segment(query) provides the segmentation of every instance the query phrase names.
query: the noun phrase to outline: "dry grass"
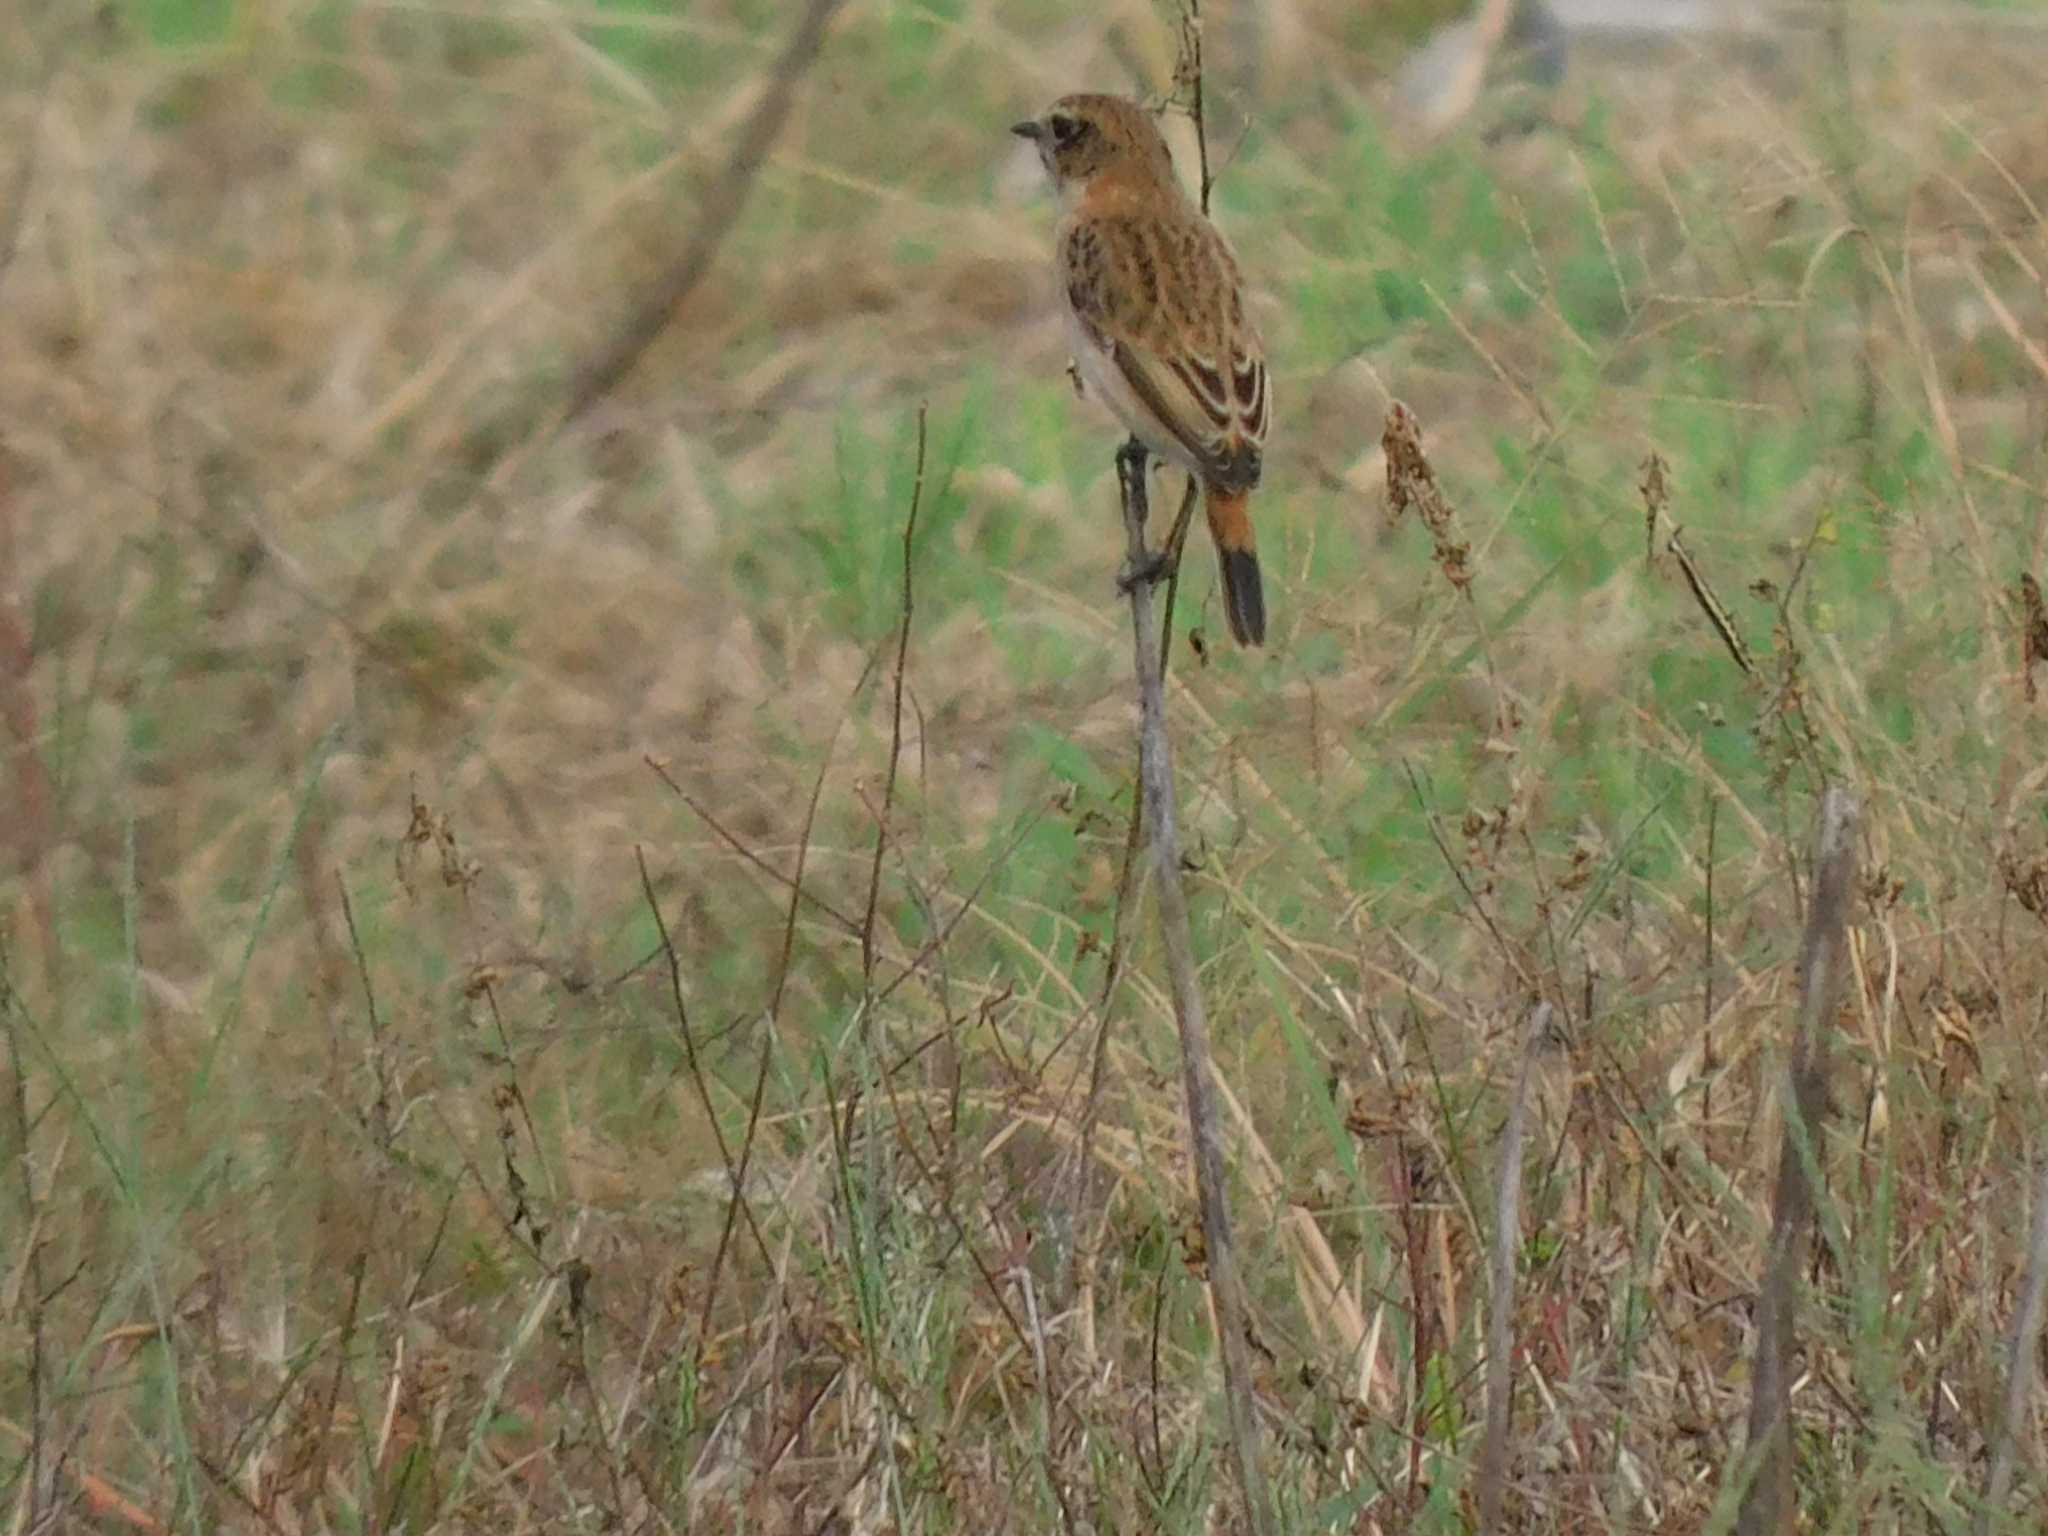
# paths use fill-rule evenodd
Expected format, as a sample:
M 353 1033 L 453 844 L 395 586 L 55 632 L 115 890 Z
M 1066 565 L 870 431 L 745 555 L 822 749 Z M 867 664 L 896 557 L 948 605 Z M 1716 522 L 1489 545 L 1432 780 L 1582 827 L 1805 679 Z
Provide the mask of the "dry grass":
M 37 23 L 0 75 L 0 774 L 7 1168 L 0 1248 L 0 1479 L 14 1529 L 935 1531 L 1205 1529 L 1225 1483 L 1168 1006 L 1147 908 L 1116 903 L 1135 763 L 1109 435 L 1069 398 L 1042 288 L 1049 213 L 1002 126 L 1063 88 L 1166 79 L 1175 32 L 1157 7 L 849 0 L 721 257 L 626 384 L 564 434 L 542 433 L 572 375 L 674 253 L 759 92 L 787 7 L 703 0 L 680 16 L 407 4 L 181 9 Z M 1801 1297 L 1793 1494 L 1813 1530 L 1962 1530 L 1975 1510 L 2048 1091 L 2048 754 L 2020 576 L 2042 577 L 2048 172 L 2036 89 L 2048 39 L 2029 15 L 1852 8 L 1846 69 L 1820 12 L 1793 14 L 1768 45 L 1585 56 L 1537 129 L 1405 140 L 1381 85 L 1398 50 L 1352 5 L 1210 7 L 1220 213 L 1257 280 L 1286 420 L 1260 522 L 1277 623 L 1267 657 L 1176 644 L 1170 688 L 1198 948 L 1218 1045 L 1271 1476 L 1293 1530 L 1462 1531 L 1474 1510 L 1496 1145 L 1536 1000 L 1561 1029 L 1531 1068 L 1507 1529 L 1722 1531 L 1732 1515 L 1813 799 L 1840 778 L 1865 808 L 1816 1252 Z M 1385 509 L 1381 422 L 1397 393 L 1428 441 L 1464 595 Z M 1643 463 L 1668 465 L 1665 510 L 1757 659 L 1745 681 L 1644 522 Z M 928 400 L 931 444 L 903 716 L 889 689 L 915 408 Z M 2002 1527 L 2041 1527 L 2048 1456 L 2035 1394 Z M 1180 596 L 1193 627 L 1221 632 L 1205 554 Z

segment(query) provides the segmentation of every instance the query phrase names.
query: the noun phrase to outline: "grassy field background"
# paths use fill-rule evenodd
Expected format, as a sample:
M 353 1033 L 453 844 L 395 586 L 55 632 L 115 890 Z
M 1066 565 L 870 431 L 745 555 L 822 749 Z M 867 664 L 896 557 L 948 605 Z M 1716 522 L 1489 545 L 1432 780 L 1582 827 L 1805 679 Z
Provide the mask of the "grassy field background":
M 1168 0 L 846 0 L 718 259 L 623 385 L 554 433 L 568 381 L 689 239 L 797 12 L 768 0 L 573 6 L 160 0 L 24 14 L 0 66 L 0 1012 L 0 1478 L 9 1529 L 924 1532 L 1209 1530 L 1229 1488 L 1155 913 L 1119 892 L 1136 759 L 1109 429 L 1069 388 L 1045 273 L 1053 210 L 1009 123 L 1082 86 L 1164 95 L 1180 35 Z M 1426 7 L 1210 0 L 1205 38 L 1215 193 L 1274 359 L 1279 424 L 1257 513 L 1274 627 L 1264 653 L 1229 647 L 1207 546 L 1190 547 L 1170 687 L 1197 943 L 1220 1058 L 1272 1476 L 1293 1530 L 1468 1530 L 1495 1149 L 1529 1005 L 1552 1002 L 1518 1250 L 1513 1530 L 1691 1532 L 1729 1527 L 1815 797 L 1838 779 L 1865 807 L 1818 1257 L 1803 1296 L 1797 1494 L 1809 1530 L 1964 1531 L 1973 1515 L 2048 1104 L 2048 740 L 2019 578 L 2042 577 L 2048 383 L 2048 19 L 2024 6 L 1802 6 L 1741 37 L 1583 47 L 1551 95 L 1499 94 L 1425 138 L 1392 87 Z M 1386 506 L 1380 423 L 1397 396 L 1419 416 L 1474 572 L 1463 596 Z M 1644 519 L 1650 455 L 1687 546 L 1756 656 L 1745 678 Z M 2048 1428 L 2034 1396 L 2004 1531 L 2048 1522 Z M 920 408 L 928 424 L 899 715 L 895 680 Z

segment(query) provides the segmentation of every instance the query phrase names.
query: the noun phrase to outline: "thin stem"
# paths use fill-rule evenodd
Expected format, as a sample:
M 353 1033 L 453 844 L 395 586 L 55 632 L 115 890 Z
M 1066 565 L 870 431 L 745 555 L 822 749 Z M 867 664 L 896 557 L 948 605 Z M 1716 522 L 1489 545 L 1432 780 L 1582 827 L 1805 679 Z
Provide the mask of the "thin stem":
M 1173 1006 L 1180 1040 L 1187 1117 L 1210 1285 L 1215 1307 L 1229 1423 L 1246 1509 L 1246 1528 L 1256 1536 L 1268 1536 L 1277 1529 L 1259 1455 L 1259 1434 L 1245 1334 L 1248 1308 L 1238 1268 L 1224 1185 L 1224 1168 L 1205 1009 L 1198 982 L 1187 899 L 1182 883 L 1176 805 L 1164 705 L 1163 670 L 1150 593 L 1155 570 L 1146 548 L 1145 529 L 1148 507 L 1145 447 L 1133 438 L 1118 455 L 1117 464 L 1128 550 L 1128 587 L 1132 611 L 1135 669 L 1140 699 L 1140 772 L 1150 866 L 1155 882 Z

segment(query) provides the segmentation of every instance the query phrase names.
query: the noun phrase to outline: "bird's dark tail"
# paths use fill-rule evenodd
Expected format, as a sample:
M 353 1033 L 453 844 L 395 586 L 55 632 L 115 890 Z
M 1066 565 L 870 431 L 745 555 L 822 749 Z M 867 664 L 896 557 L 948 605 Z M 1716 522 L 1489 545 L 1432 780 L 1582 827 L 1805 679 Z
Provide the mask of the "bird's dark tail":
M 1207 519 L 1218 553 L 1224 592 L 1226 616 L 1233 638 L 1242 645 L 1260 645 L 1265 638 L 1266 620 L 1261 574 L 1248 509 L 1248 491 L 1223 491 L 1211 485 L 1204 488 Z

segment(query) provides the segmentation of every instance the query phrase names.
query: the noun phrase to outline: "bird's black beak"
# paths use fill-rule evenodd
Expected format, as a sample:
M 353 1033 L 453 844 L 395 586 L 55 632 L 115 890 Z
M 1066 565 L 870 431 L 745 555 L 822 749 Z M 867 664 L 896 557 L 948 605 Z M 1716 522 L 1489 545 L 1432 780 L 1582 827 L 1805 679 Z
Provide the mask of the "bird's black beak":
M 1013 125 L 1010 131 L 1019 137 L 1036 142 L 1043 136 L 1044 130 L 1043 125 L 1035 120 L 1026 120 Z

